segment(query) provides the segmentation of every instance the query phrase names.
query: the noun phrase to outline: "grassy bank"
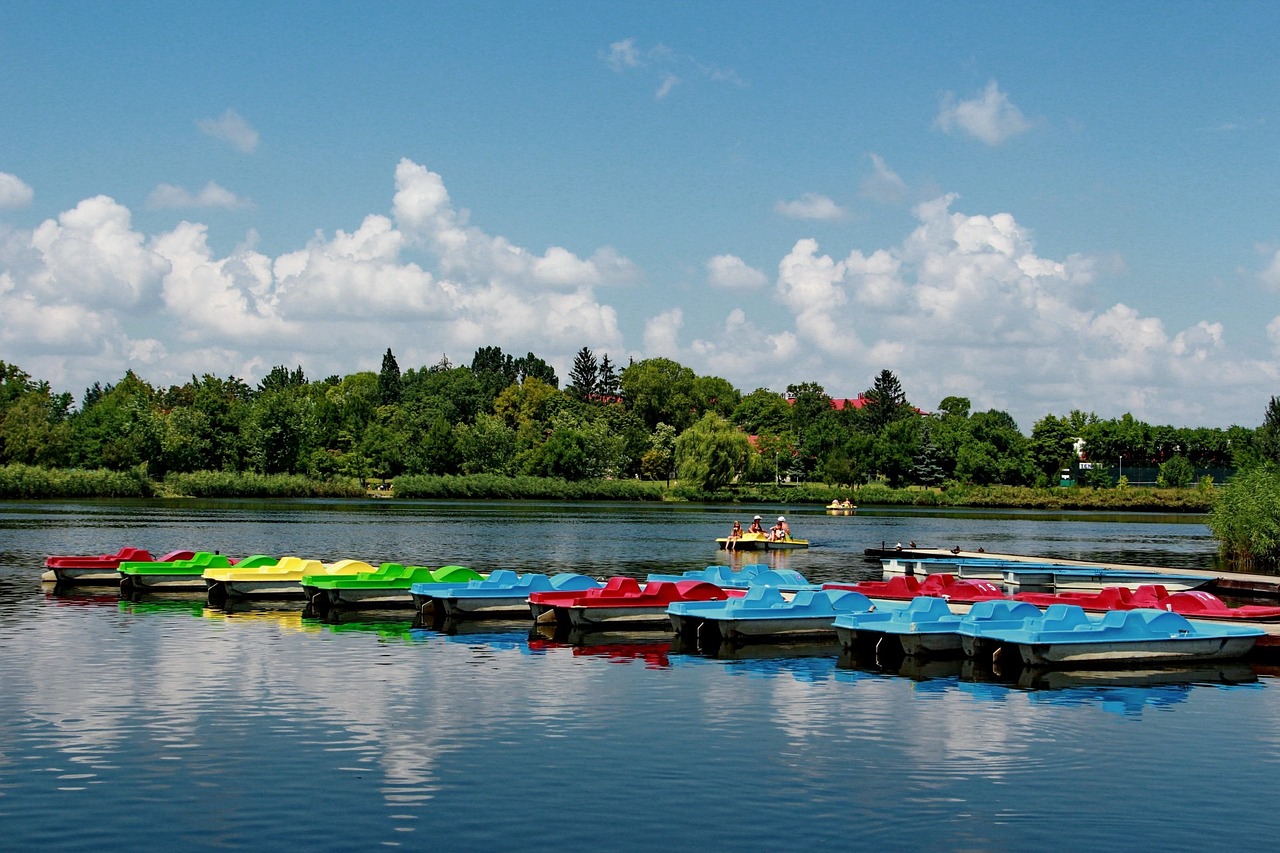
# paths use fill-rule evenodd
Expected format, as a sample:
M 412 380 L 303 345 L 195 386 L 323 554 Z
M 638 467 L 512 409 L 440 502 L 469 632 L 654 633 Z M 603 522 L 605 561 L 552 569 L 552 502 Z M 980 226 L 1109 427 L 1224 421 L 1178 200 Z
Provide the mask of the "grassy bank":
M 19 464 L 0 465 L 0 498 L 8 499 L 101 498 L 150 497 L 156 493 L 155 485 L 140 468 L 125 471 L 65 469 L 51 469 Z
M 812 483 L 790 485 L 758 484 L 737 485 L 708 493 L 684 485 L 627 479 L 575 481 L 533 477 L 405 475 L 395 478 L 391 494 L 400 499 L 478 499 L 660 501 L 664 500 L 753 504 L 825 505 L 846 498 L 863 507 L 880 506 L 1013 508 L 1149 512 L 1209 512 L 1220 493 L 1212 488 L 1196 487 L 1177 489 L 1118 488 L 1098 489 L 1080 487 L 1037 489 L 1008 486 L 893 489 L 878 483 L 851 489 Z M 150 479 L 142 468 L 125 471 L 48 469 L 24 465 L 0 466 L 0 498 L 16 499 L 146 497 L 363 498 L 369 493 L 356 479 L 319 480 L 298 475 L 215 472 L 171 473 L 160 483 Z
M 477 498 L 500 499 L 556 500 L 659 501 L 665 498 L 665 489 L 662 483 L 633 480 L 604 480 L 566 481 L 558 479 L 522 476 L 512 477 L 479 474 L 462 476 L 407 475 L 395 478 L 393 490 L 396 498 L 437 499 L 458 499 Z
M 669 493 L 676 499 L 695 501 L 747 503 L 828 504 L 833 500 L 849 499 L 859 506 L 898 506 L 958 508 L 971 507 L 989 508 L 1153 512 L 1208 512 L 1218 495 L 1213 489 L 1195 487 L 1180 489 L 1098 489 L 1081 487 L 1040 489 L 1006 486 L 972 487 L 954 486 L 945 490 L 912 488 L 895 489 L 881 484 L 866 485 L 856 489 L 840 488 L 819 484 L 794 485 L 746 485 L 705 493 L 677 486 Z
M 273 474 L 207 472 L 171 473 L 164 479 L 162 493 L 170 496 L 211 498 L 232 497 L 277 498 L 305 498 L 310 497 L 363 498 L 367 494 L 365 489 L 355 478 L 342 478 L 330 480 L 318 480 L 299 475 Z

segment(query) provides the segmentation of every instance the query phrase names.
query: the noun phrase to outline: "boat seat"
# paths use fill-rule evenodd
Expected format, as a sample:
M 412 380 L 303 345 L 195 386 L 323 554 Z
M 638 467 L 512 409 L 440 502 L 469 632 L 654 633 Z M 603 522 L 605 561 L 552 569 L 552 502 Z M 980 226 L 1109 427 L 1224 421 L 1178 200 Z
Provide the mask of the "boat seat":
M 1082 608 L 1076 605 L 1053 604 L 1046 609 L 1041 626 L 1042 631 L 1070 631 L 1082 626 L 1089 626 L 1093 624 Z
M 908 605 L 904 613 L 909 620 L 914 621 L 936 620 L 942 617 L 949 617 L 953 615 L 945 600 L 934 596 L 920 596 L 913 599 Z
M 831 589 L 822 591 L 829 600 L 833 610 L 841 612 L 869 612 L 873 610 L 874 606 L 869 598 L 863 593 L 852 590 L 845 590 Z
M 518 573 L 511 570 L 499 569 L 490 573 L 486 582 L 493 586 L 513 586 L 518 582 L 520 577 Z
M 752 602 L 752 606 L 772 606 L 785 603 L 785 599 L 781 592 L 775 587 L 770 585 L 758 585 L 753 584 L 748 589 L 742 600 L 746 602 Z

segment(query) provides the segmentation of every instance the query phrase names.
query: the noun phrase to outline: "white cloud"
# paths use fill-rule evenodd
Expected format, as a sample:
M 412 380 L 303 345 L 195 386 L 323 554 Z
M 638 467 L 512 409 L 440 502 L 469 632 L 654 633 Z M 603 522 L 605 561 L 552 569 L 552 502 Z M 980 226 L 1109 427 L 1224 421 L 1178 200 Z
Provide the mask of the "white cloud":
M 539 255 L 469 224 L 453 207 L 440 176 L 406 159 L 398 165 L 391 215 L 369 214 L 354 232 L 318 233 L 305 247 L 272 258 L 256 250 L 252 232 L 229 256 L 215 255 L 203 224 L 186 222 L 149 238 L 133 230 L 129 210 L 106 197 L 91 198 L 31 231 L 0 230 L 0 311 L 11 320 L 0 334 L 8 360 L 54 364 L 47 376 L 82 387 L 134 366 L 155 382 L 181 382 L 193 372 L 260 374 L 276 363 L 304 363 L 311 374 L 344 373 L 363 368 L 352 357 L 392 346 L 405 364 L 434 362 L 442 351 L 463 351 L 496 343 L 512 351 L 535 351 L 553 363 L 567 363 L 582 345 L 605 351 L 623 350 L 616 309 L 599 301 L 595 287 L 636 280 L 634 264 L 607 245 L 585 258 L 555 245 Z M 434 270 L 408 255 L 423 252 Z
M 733 255 L 718 255 L 707 261 L 708 281 L 714 287 L 735 290 L 753 290 L 763 288 L 768 282 L 768 278 L 763 272 L 747 265 L 743 260 Z
M 944 96 L 936 123 L 943 131 L 949 134 L 955 131 L 963 132 L 990 145 L 996 145 L 1030 129 L 1031 125 L 1022 113 L 998 87 L 996 81 L 991 80 L 981 95 L 971 100 L 957 101 L 954 93 L 949 92 Z
M 620 72 L 628 68 L 635 68 L 641 65 L 640 57 L 635 45 L 634 39 L 628 38 L 611 44 L 609 50 L 605 56 L 605 61 L 616 71 Z
M 31 203 L 34 195 L 32 188 L 18 177 L 10 173 L 0 172 L 0 209 L 25 207 Z
M 828 197 L 817 193 L 806 193 L 798 199 L 790 201 L 779 201 L 775 203 L 775 211 L 785 217 L 793 219 L 810 220 L 824 220 L 828 221 L 842 219 L 847 216 L 847 212 Z
M 196 123 L 201 132 L 214 138 L 228 143 L 243 153 L 252 153 L 257 147 L 259 140 L 259 134 L 248 122 L 232 109 L 228 108 L 218 119 L 200 119 Z
M 637 72 L 641 78 L 656 80 L 655 100 L 665 100 L 678 85 L 688 80 L 704 80 L 744 87 L 745 83 L 735 71 L 705 63 L 691 55 L 676 51 L 660 43 L 648 48 L 639 47 L 633 37 L 611 43 L 607 51 L 601 51 L 600 56 L 610 69 L 619 74 Z
M 646 354 L 650 357 L 665 357 L 677 359 L 680 353 L 678 337 L 683 324 L 683 313 L 681 309 L 676 308 L 651 318 L 645 323 L 644 334 L 644 345 Z
M 1269 262 L 1264 269 L 1257 273 L 1257 277 L 1260 282 L 1271 289 L 1280 290 L 1280 250 L 1269 250 L 1264 247 L 1259 247 L 1259 251 L 1264 253 L 1269 252 L 1271 255 Z
M 240 197 L 210 180 L 198 193 L 193 193 L 180 186 L 164 183 L 157 186 L 149 195 L 146 202 L 147 207 L 155 209 L 206 208 L 235 209 L 252 207 L 253 203 L 248 199 Z
M 410 160 L 399 162 L 388 213 L 369 213 L 350 231 L 317 232 L 304 246 L 271 257 L 257 250 L 252 232 L 228 255 L 214 252 L 204 225 L 190 221 L 149 237 L 133 229 L 130 211 L 104 195 L 91 198 L 29 230 L 0 227 L 0 355 L 69 391 L 118 377 L 129 366 L 156 383 L 183 382 L 193 373 L 236 374 L 253 380 L 275 363 L 300 364 L 313 376 L 375 368 L 385 347 L 392 347 L 403 366 L 434 363 L 444 351 L 461 364 L 476 346 L 495 344 L 567 367 L 578 349 L 676 358 L 700 373 L 723 376 L 745 390 L 816 380 L 836 396 L 856 394 L 884 367 L 896 372 L 913 402 L 928 408 L 950 393 L 969 396 L 976 409 L 1008 409 L 1026 430 L 1041 416 L 1079 408 L 1113 418 L 1127 411 L 1152 422 L 1215 425 L 1230 417 L 1246 424 L 1257 399 L 1265 400 L 1280 377 L 1274 357 L 1245 358 L 1231 351 L 1225 326 L 1210 316 L 1177 329 L 1124 303 L 1096 306 L 1095 280 L 1124 267 L 1085 256 L 1048 257 L 1038 250 L 1030 232 L 1011 213 L 968 214 L 955 210 L 956 196 L 941 196 L 913 207 L 915 226 L 893 245 L 828 254 L 815 239 L 800 239 L 778 262 L 776 281 L 764 299 L 733 299 L 734 294 L 768 285 L 770 277 L 728 252 L 706 261 L 707 285 L 696 297 L 729 301 L 722 324 L 686 321 L 692 308 L 672 301 L 644 322 L 642 348 L 627 348 L 616 308 L 600 299 L 600 288 L 641 278 L 634 264 L 607 245 L 586 257 L 558 244 L 535 252 L 482 229 L 455 207 L 441 176 Z M 1265 330 L 1280 353 L 1280 316 Z
M 874 153 L 869 153 L 873 166 L 873 173 L 862 180 L 860 192 L 862 196 L 886 204 L 895 204 L 901 202 L 907 195 L 907 186 L 901 177 L 888 167 L 883 158 Z

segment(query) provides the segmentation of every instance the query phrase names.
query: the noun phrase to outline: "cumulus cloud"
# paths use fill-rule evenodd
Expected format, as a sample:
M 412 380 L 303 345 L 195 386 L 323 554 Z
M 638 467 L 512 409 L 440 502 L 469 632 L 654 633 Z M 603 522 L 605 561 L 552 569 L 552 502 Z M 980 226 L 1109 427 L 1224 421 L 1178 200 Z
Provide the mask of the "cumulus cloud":
M 316 233 L 307 243 L 275 256 L 258 251 L 252 232 L 229 254 L 214 251 L 205 225 L 190 221 L 151 236 L 135 230 L 129 210 L 106 196 L 92 197 L 28 230 L 0 227 L 0 356 L 69 391 L 116 378 L 131 366 L 154 383 L 179 382 L 202 372 L 259 377 L 274 364 L 302 364 L 312 376 L 376 368 L 388 345 L 404 365 L 434 363 L 444 351 L 461 363 L 475 347 L 495 344 L 514 352 L 534 351 L 564 372 L 579 348 L 676 358 L 702 374 L 721 375 L 745 390 L 815 380 L 837 397 L 858 393 L 885 367 L 896 372 L 913 402 L 928 408 L 947 395 L 968 395 L 976 409 L 1007 409 L 1026 430 L 1041 416 L 1078 408 L 1113 417 L 1128 411 L 1153 422 L 1213 425 L 1250 416 L 1241 399 L 1265 399 L 1280 377 L 1275 357 L 1244 358 L 1230 350 L 1226 327 L 1211 316 L 1177 328 L 1126 303 L 1104 304 L 1093 288 L 1117 266 L 1085 255 L 1050 257 L 1037 248 L 1033 234 L 1009 212 L 964 213 L 950 194 L 914 206 L 912 228 L 892 245 L 828 252 L 813 238 L 798 239 L 778 260 L 775 280 L 728 252 L 709 259 L 700 297 L 763 289 L 763 298 L 734 299 L 719 323 L 672 301 L 643 320 L 642 345 L 627 348 L 617 310 L 601 298 L 602 287 L 641 280 L 634 264 L 608 245 L 584 256 L 560 244 L 535 251 L 484 230 L 456 207 L 441 176 L 406 158 L 395 167 L 395 189 L 386 212 L 370 212 L 353 228 Z M 1280 354 L 1279 317 L 1265 329 Z
M 1226 411 L 1238 411 L 1240 387 L 1267 388 L 1280 372 L 1270 361 L 1244 359 L 1229 352 L 1224 325 L 1207 318 L 1178 331 L 1124 303 L 1094 309 L 1100 264 L 1088 256 L 1047 257 L 1037 251 L 1031 233 L 1009 213 L 965 214 L 954 210 L 958 197 L 949 194 L 915 206 L 916 227 L 897 245 L 833 258 L 812 239 L 800 239 L 780 261 L 774 297 L 779 308 L 755 318 L 734 306 L 720 331 L 682 343 L 684 331 L 669 312 L 651 320 L 645 341 L 702 372 L 719 370 L 746 389 L 762 386 L 780 389 L 797 380 L 816 381 L 837 397 L 867 388 L 881 368 L 895 370 L 912 400 L 927 408 L 949 394 L 969 396 L 976 410 L 995 408 L 1009 411 L 1026 430 L 1043 415 L 1080 409 L 1114 417 L 1127 412 L 1159 423 L 1218 424 Z M 1267 329 L 1280 353 L 1280 316 Z
M 240 197 L 211 180 L 196 194 L 180 186 L 164 183 L 157 186 L 149 195 L 146 202 L 146 207 L 154 209 L 209 208 L 233 209 L 253 207 L 252 203 L 249 199 Z
M 996 82 L 992 80 L 987 85 L 981 95 L 969 100 L 956 100 L 955 93 L 949 92 L 944 96 L 935 124 L 946 133 L 960 132 L 976 138 L 989 145 L 996 145 L 1030 129 L 1031 125 L 1006 94 L 1000 91 Z
M 252 153 L 257 147 L 259 140 L 259 134 L 248 122 L 232 109 L 228 108 L 221 116 L 215 119 L 199 119 L 196 123 L 201 132 L 216 139 L 226 142 L 243 153 Z
M 1270 255 L 1270 259 L 1264 269 L 1257 273 L 1257 277 L 1260 282 L 1271 289 L 1280 290 L 1280 250 L 1272 250 L 1259 246 L 1259 252 Z
M 32 202 L 34 194 L 32 188 L 18 177 L 10 173 L 0 172 L 0 209 L 24 207 Z
M 319 232 L 303 247 L 272 257 L 257 251 L 252 233 L 227 256 L 212 249 L 205 224 L 187 222 L 149 237 L 133 229 L 129 210 L 106 196 L 92 198 L 29 231 L 0 230 L 0 310 L 9 320 L 0 335 L 7 357 L 27 366 L 32 358 L 63 359 L 47 376 L 85 386 L 135 367 L 155 382 L 181 381 L 195 371 L 257 376 L 278 363 L 305 363 L 310 374 L 346 373 L 372 366 L 352 362 L 353 354 L 368 351 L 370 360 L 392 345 L 406 364 L 435 362 L 440 352 L 496 344 L 568 364 L 579 347 L 622 350 L 617 313 L 596 296 L 596 287 L 636 280 L 637 272 L 632 262 L 607 245 L 585 258 L 557 245 L 537 254 L 470 224 L 453 206 L 440 175 L 406 159 L 398 165 L 390 215 L 371 213 L 352 231 Z
M 829 221 L 842 219 L 847 216 L 847 212 L 827 196 L 816 193 L 805 193 L 798 199 L 787 201 L 781 200 L 775 203 L 775 212 L 787 218 L 805 220 L 822 220 Z
M 708 281 L 713 287 L 735 290 L 755 290 L 764 287 L 768 282 L 767 276 L 761 271 L 749 266 L 735 255 L 717 255 L 706 262 Z

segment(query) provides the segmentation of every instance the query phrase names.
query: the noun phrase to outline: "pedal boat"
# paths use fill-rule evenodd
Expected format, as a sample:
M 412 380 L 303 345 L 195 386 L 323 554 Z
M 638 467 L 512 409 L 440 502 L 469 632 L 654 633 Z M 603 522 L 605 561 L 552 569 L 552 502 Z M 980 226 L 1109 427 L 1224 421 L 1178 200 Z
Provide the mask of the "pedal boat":
M 299 600 L 304 598 L 302 580 L 305 575 L 322 573 L 325 567 L 318 561 L 292 556 L 284 556 L 272 565 L 248 566 L 239 564 L 224 568 L 209 568 L 203 572 L 208 604 L 217 607 L 229 601 L 258 600 Z
M 799 638 L 810 640 L 831 639 L 835 637 L 834 620 L 839 614 L 856 612 L 865 613 L 876 610 L 876 605 L 865 595 L 859 592 L 839 589 L 805 589 L 787 598 L 779 588 L 765 584 L 751 586 L 743 597 L 711 602 L 679 602 L 669 605 L 667 612 L 672 629 L 684 639 L 697 638 L 705 644 L 718 640 L 734 643 L 776 641 Z
M 1173 590 L 1193 589 L 1205 585 L 1213 578 L 1209 575 L 1177 574 L 1138 569 L 1093 568 L 1049 562 L 1019 561 L 974 557 L 938 558 L 918 558 L 888 557 L 881 560 L 886 579 L 895 575 L 924 576 L 942 573 L 952 574 L 966 580 L 984 580 L 1020 587 L 1037 587 L 1056 590 L 1097 591 L 1107 586 L 1123 586 L 1131 588 L 1149 584 L 1162 584 Z
M 520 574 L 510 570 L 496 570 L 483 580 L 475 580 L 434 595 L 437 617 L 443 615 L 452 620 L 527 616 L 529 612 L 528 600 L 533 593 L 556 591 L 583 591 L 602 586 L 601 582 L 585 575 L 574 573 L 562 573 L 552 576 L 542 573 L 530 573 Z
M 616 578 L 614 588 L 583 596 L 563 607 L 573 630 L 584 632 L 605 630 L 664 629 L 671 623 L 667 611 L 672 604 L 679 602 L 723 601 L 730 597 L 741 597 L 744 593 L 740 590 L 730 590 L 702 581 L 649 581 L 642 588 L 634 578 Z
M 840 645 L 848 649 L 876 647 L 885 638 L 895 638 L 902 648 L 902 653 L 923 656 L 943 656 L 962 652 L 959 629 L 960 619 L 947 605 L 946 600 L 929 595 L 911 599 L 905 607 L 857 613 L 841 613 L 833 622 Z
M 996 584 L 983 580 L 960 579 L 950 574 L 928 574 L 923 581 L 913 576 L 895 575 L 883 581 L 862 581 L 854 583 L 830 582 L 821 585 L 826 589 L 841 589 L 859 592 L 873 599 L 908 601 L 921 596 L 938 597 L 954 603 L 973 603 L 984 600 L 1006 598 L 1004 591 Z
M 779 540 L 770 539 L 768 535 L 763 533 L 745 533 L 740 537 L 731 540 L 727 537 L 718 538 L 716 542 L 721 550 L 746 551 L 774 551 L 800 549 L 809 547 L 809 541 L 789 537 Z M 733 548 L 727 547 L 732 542 Z
M 119 568 L 121 593 L 126 595 L 146 592 L 206 590 L 206 586 L 203 575 L 206 570 L 216 568 L 230 568 L 233 564 L 245 568 L 276 564 L 279 558 L 265 555 L 254 555 L 235 562 L 224 555 L 207 552 L 197 552 L 192 558 L 166 562 L 122 562 Z
M 447 566 L 436 569 L 420 566 L 408 566 L 393 562 L 384 562 L 377 569 L 338 574 L 308 575 L 305 582 L 308 601 L 314 614 L 321 618 L 332 619 L 341 611 L 411 609 L 414 604 L 412 589 L 415 584 L 434 584 L 451 580 L 455 583 L 462 583 L 480 575 L 462 566 Z
M 1040 667 L 1096 667 L 1160 664 L 1179 664 L 1240 658 L 1249 653 L 1263 632 L 1260 628 L 1244 625 L 1193 623 L 1178 613 L 1153 609 L 1110 611 L 1094 620 L 1079 606 L 1054 604 L 1039 619 L 1027 619 L 1020 627 L 994 626 L 977 629 L 977 637 L 1015 649 L 1024 665 Z
M 652 573 L 647 576 L 648 582 L 659 581 L 677 582 L 690 581 L 703 581 L 728 589 L 744 589 L 762 583 L 790 592 L 797 592 L 803 589 L 820 589 L 819 585 L 812 583 L 800 573 L 793 570 L 782 569 L 774 570 L 766 564 L 749 564 L 736 571 L 732 567 L 720 564 L 709 566 L 703 570 L 687 571 L 681 574 L 670 574 Z
M 131 547 L 124 547 L 114 554 L 90 556 L 48 556 L 45 561 L 46 570 L 42 575 L 42 581 L 66 585 L 94 585 L 118 587 L 120 580 L 119 565 L 124 562 L 171 562 L 195 557 L 195 552 L 188 550 L 173 551 L 156 560 L 148 550 Z
M 1126 587 L 1107 587 L 1098 592 L 1018 593 L 1013 597 L 1044 607 L 1059 604 L 1073 604 L 1092 612 L 1151 608 L 1175 612 L 1192 619 L 1240 622 L 1280 622 L 1280 606 L 1268 605 L 1245 605 L 1230 607 L 1218 597 L 1204 590 L 1187 590 L 1170 593 L 1162 584 L 1140 586 L 1132 590 Z

